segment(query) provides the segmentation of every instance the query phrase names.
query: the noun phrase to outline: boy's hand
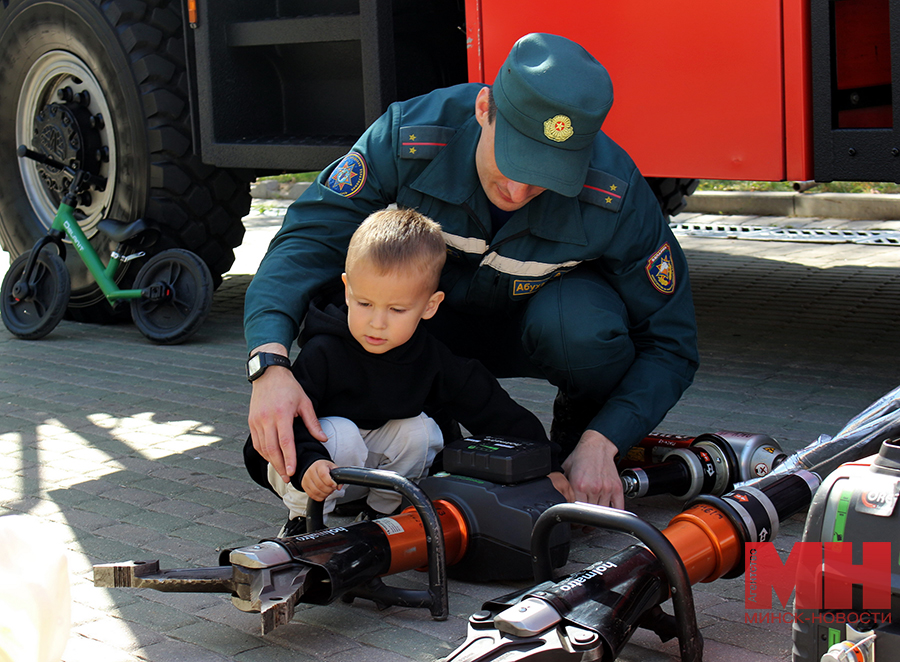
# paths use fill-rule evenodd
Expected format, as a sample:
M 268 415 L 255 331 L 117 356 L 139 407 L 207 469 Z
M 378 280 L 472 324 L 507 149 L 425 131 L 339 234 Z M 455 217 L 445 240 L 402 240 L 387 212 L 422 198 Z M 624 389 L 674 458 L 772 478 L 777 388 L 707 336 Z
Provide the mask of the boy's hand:
M 575 500 L 574 495 L 574 491 L 565 475 L 561 472 L 553 472 L 547 475 L 552 483 L 554 488 L 565 498 L 567 502 L 572 502 Z
M 327 437 L 322 430 L 309 399 L 289 369 L 279 366 L 270 366 L 263 375 L 253 382 L 248 420 L 254 449 L 272 466 L 285 482 L 289 482 L 296 469 L 296 449 L 294 443 L 293 424 L 295 416 L 300 416 L 313 437 L 323 442 L 327 441 Z M 275 343 L 261 346 L 257 350 L 287 355 L 287 350 L 281 345 Z
M 326 460 L 316 460 L 307 470 L 302 478 L 301 485 L 304 491 L 308 496 L 316 501 L 322 501 L 335 491 L 343 487 L 336 484 L 330 475 L 331 470 L 337 467 L 333 462 Z

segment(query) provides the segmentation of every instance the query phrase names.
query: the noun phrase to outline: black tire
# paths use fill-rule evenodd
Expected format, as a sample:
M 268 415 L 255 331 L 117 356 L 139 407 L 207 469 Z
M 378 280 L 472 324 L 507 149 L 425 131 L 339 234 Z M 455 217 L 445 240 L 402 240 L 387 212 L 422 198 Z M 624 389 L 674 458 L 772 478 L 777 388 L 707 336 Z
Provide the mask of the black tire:
M 144 216 L 156 222 L 163 231 L 155 251 L 179 246 L 196 252 L 217 278 L 230 267 L 244 231 L 241 220 L 249 208 L 249 173 L 219 169 L 203 164 L 193 151 L 181 0 L 12 0 L 0 3 L 0 127 L 0 135 L 7 136 L 0 144 L 0 245 L 14 257 L 28 250 L 50 225 L 59 197 L 42 167 L 27 159 L 19 161 L 14 152 L 19 142 L 48 151 L 47 142 L 34 139 L 47 127 L 36 118 L 52 102 L 67 103 L 56 94 L 67 86 L 75 92 L 87 91 L 91 98 L 78 104 L 88 109 L 88 116 L 103 115 L 103 121 L 88 129 L 83 122 L 84 144 L 108 149 L 108 162 L 98 160 L 95 167 L 110 181 L 106 189 L 79 203 L 80 223 L 104 262 L 114 247 L 95 227 L 104 216 L 128 222 Z M 108 321 L 113 311 L 73 250 L 66 259 L 73 282 L 69 313 L 82 321 Z M 132 263 L 117 275 L 121 287 L 127 286 L 139 266 Z M 98 150 L 93 148 L 82 154 L 69 150 L 68 161 L 86 159 Z
M 693 193 L 699 184 L 700 179 L 658 178 L 645 178 L 656 196 L 662 210 L 666 216 L 672 216 L 681 212 L 687 204 L 687 197 Z
M 214 288 L 208 266 L 198 257 L 189 251 L 178 249 L 170 249 L 154 256 L 142 267 L 135 280 L 135 289 L 144 289 L 155 284 L 163 284 L 166 290 L 166 296 L 163 300 L 135 299 L 131 302 L 132 317 L 140 332 L 152 341 L 162 344 L 177 344 L 183 342 L 197 331 L 208 315 L 212 301 Z
M 27 293 L 23 296 L 13 290 L 24 274 L 30 251 L 22 254 L 12 262 L 3 279 L 0 291 L 3 323 L 10 332 L 20 338 L 30 340 L 42 338 L 52 331 L 61 320 L 66 310 L 70 291 L 70 278 L 66 265 L 60 256 L 47 250 L 42 250 L 36 261 Z

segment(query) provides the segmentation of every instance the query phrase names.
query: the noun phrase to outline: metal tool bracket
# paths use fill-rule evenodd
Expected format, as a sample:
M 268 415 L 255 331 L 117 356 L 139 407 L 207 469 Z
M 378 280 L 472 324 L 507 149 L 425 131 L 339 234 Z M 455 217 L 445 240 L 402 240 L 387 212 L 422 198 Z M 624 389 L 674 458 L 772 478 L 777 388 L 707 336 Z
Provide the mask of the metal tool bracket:
M 673 604 L 677 624 L 680 653 L 682 662 L 702 662 L 703 641 L 698 629 L 690 582 L 684 565 L 673 545 L 657 528 L 633 514 L 625 511 L 591 504 L 577 503 L 556 504 L 541 514 L 533 529 L 531 546 L 535 579 L 539 583 L 553 579 L 549 542 L 550 534 L 554 527 L 563 522 L 608 529 L 631 535 L 642 543 L 657 557 L 665 571 Z
M 426 544 L 428 552 L 428 570 L 429 584 L 426 590 L 403 589 L 387 586 L 379 579 L 347 592 L 342 599 L 349 601 L 357 597 L 372 600 L 379 604 L 428 608 L 434 620 L 447 620 L 449 613 L 445 541 L 439 518 L 431 502 L 422 490 L 411 481 L 393 472 L 375 469 L 340 467 L 332 470 L 331 475 L 336 483 L 389 489 L 399 493 L 409 501 L 419 515 L 426 533 Z M 324 503 L 310 499 L 307 512 L 307 530 L 311 533 L 325 528 L 323 512 Z

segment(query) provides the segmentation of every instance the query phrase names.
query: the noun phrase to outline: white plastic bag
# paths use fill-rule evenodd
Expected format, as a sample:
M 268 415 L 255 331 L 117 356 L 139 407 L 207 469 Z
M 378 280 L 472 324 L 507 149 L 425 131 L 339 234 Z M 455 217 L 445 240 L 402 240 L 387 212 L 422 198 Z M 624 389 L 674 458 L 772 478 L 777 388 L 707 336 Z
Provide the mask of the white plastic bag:
M 71 607 L 70 584 L 65 548 L 55 537 L 51 526 L 24 515 L 0 516 L 0 662 L 60 662 L 65 649 L 71 626 Z

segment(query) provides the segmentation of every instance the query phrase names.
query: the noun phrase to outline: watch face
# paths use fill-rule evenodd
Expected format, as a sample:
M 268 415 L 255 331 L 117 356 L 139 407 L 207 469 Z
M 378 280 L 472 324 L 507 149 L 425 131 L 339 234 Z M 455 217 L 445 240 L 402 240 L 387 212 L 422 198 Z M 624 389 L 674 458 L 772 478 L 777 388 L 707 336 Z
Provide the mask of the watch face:
M 261 367 L 261 359 L 259 353 L 249 359 L 247 366 L 248 376 L 251 377 L 259 371 Z

